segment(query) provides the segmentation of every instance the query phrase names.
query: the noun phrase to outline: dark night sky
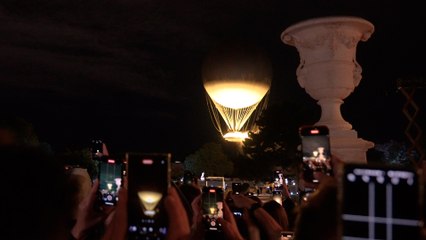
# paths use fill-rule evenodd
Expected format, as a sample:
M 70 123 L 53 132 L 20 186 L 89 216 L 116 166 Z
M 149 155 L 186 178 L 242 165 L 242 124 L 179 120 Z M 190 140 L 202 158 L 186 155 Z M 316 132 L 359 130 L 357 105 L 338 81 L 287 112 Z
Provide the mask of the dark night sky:
M 315 101 L 309 97 L 297 83 L 295 72 L 300 58 L 296 49 L 281 42 L 280 33 L 298 21 L 321 16 L 346 15 L 362 17 L 375 24 L 375 32 L 369 40 L 358 44 L 357 59 L 363 70 L 363 79 L 352 95 L 348 97 L 342 107 L 343 117 L 350 122 L 361 138 L 379 143 L 392 138 L 402 139 L 406 121 L 401 111 L 405 98 L 396 89 L 395 81 L 399 78 L 426 77 L 426 20 L 420 6 L 420 1 L 337 1 L 327 0 L 305 1 L 264 0 L 244 1 L 202 1 L 158 1 L 148 0 L 106 1 L 44 0 L 22 1 L 5 0 L 0 2 L 0 106 L 3 114 L 13 114 L 23 117 L 33 124 L 40 139 L 58 149 L 67 146 L 87 146 L 92 138 L 99 137 L 106 141 L 111 152 L 120 152 L 129 150 L 144 151 L 168 151 L 178 156 L 183 157 L 193 152 L 206 142 L 219 140 L 219 136 L 212 125 L 207 109 L 201 77 L 202 60 L 210 50 L 224 39 L 232 38 L 245 39 L 266 50 L 273 64 L 273 75 L 270 102 L 279 102 L 286 98 L 291 98 L 316 107 Z M 425 106 L 425 93 L 422 89 L 417 95 L 419 104 Z

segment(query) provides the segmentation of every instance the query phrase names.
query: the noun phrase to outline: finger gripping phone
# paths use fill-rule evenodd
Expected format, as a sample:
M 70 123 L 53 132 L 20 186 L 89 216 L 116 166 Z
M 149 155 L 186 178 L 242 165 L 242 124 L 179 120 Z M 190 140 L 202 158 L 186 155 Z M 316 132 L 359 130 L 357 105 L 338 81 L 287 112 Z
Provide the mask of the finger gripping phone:
M 122 161 L 106 157 L 99 158 L 98 164 L 99 193 L 102 204 L 107 205 L 114 206 L 118 201 L 118 191 L 122 185 L 123 165 Z
M 153 239 L 157 240 L 166 238 L 168 227 L 168 218 L 164 206 L 164 200 L 167 195 L 168 189 L 170 185 L 170 166 L 171 154 L 167 153 L 126 153 L 127 169 L 128 193 L 128 239 L 145 239 L 149 240 Z
M 303 177 L 305 181 L 314 183 L 318 183 L 319 179 L 317 178 L 315 173 L 320 173 L 328 175 L 332 175 L 333 171 L 331 163 L 331 155 L 329 135 L 329 131 L 328 127 L 324 126 L 303 126 L 299 128 L 299 134 L 301 139 L 302 151 L 302 159 Z
M 221 224 L 219 224 L 218 219 L 223 217 L 223 202 L 224 198 L 223 193 L 223 189 L 218 187 L 209 187 L 205 186 L 202 190 L 202 210 L 203 222 L 205 226 L 205 231 L 222 231 Z

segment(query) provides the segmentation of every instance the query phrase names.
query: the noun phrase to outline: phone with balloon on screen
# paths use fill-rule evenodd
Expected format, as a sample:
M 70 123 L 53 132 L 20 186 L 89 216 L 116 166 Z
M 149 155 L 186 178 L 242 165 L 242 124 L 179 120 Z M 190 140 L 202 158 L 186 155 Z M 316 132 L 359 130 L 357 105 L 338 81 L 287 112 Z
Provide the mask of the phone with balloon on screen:
M 168 216 L 165 210 L 164 200 L 167 195 L 171 182 L 170 174 L 171 170 L 170 166 L 171 154 L 167 153 L 126 153 L 127 169 L 128 195 L 128 239 L 132 239 L 161 240 L 166 238 L 168 230 Z
M 123 162 L 119 160 L 107 157 L 102 157 L 97 160 L 98 172 L 98 178 L 99 184 L 98 193 L 99 191 L 101 201 L 103 205 L 108 205 L 113 206 L 117 204 L 118 200 L 118 192 L 122 185 L 123 169 Z
M 205 186 L 202 190 L 202 212 L 203 222 L 205 226 L 205 231 L 222 231 L 222 225 L 218 222 L 218 218 L 223 218 L 223 208 L 224 196 L 223 189 L 219 187 L 211 187 Z
M 329 130 L 327 126 L 320 125 L 316 126 L 303 126 L 299 128 L 299 133 L 301 141 L 302 151 L 302 159 L 303 177 L 304 181 L 314 183 L 320 183 L 319 174 L 323 174 L 331 176 L 333 172 L 331 160 L 331 155 L 329 134 Z

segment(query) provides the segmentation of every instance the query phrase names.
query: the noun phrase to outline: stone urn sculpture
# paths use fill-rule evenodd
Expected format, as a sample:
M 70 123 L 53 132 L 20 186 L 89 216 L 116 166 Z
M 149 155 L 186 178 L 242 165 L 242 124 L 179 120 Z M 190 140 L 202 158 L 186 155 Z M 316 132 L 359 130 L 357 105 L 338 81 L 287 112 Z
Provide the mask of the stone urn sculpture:
M 281 38 L 284 43 L 296 47 L 300 56 L 300 63 L 296 71 L 298 81 L 300 85 L 321 107 L 321 118 L 315 125 L 326 125 L 330 130 L 331 153 L 346 162 L 366 163 L 366 151 L 375 145 L 371 142 L 358 138 L 357 133 L 347 121 L 342 117 L 340 109 L 343 100 L 351 94 L 360 82 L 362 69 L 356 60 L 356 48 L 359 41 L 367 41 L 374 31 L 374 25 L 362 18 L 346 16 L 333 16 L 306 20 L 290 26 L 282 33 Z

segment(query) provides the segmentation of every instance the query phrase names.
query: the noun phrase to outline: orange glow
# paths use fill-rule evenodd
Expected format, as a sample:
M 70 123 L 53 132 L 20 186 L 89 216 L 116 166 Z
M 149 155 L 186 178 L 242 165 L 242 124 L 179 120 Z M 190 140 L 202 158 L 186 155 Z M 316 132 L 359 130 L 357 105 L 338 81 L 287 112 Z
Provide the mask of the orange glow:
M 238 132 L 234 131 L 236 132 L 229 132 L 224 135 L 223 136 L 225 140 L 232 142 L 241 142 L 248 138 L 248 132 Z
M 138 194 L 139 199 L 142 204 L 144 208 L 144 213 L 148 216 L 154 216 L 155 214 L 155 209 L 162 197 L 162 194 L 158 192 L 146 191 L 139 191 Z
M 265 83 L 242 82 L 238 81 L 213 81 L 211 82 L 206 82 L 204 85 L 205 88 L 210 97 L 217 103 L 225 107 L 235 109 L 246 108 L 259 103 L 269 90 L 270 85 Z

